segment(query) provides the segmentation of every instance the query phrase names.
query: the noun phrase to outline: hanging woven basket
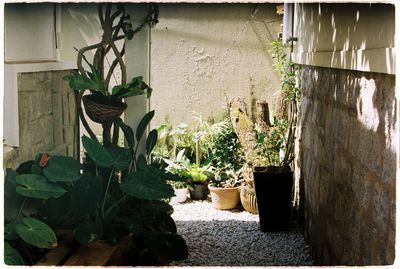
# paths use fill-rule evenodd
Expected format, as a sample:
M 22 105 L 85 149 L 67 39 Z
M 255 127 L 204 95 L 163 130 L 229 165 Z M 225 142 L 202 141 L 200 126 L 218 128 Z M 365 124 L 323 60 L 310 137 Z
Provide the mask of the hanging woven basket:
M 85 109 L 85 111 L 89 118 L 93 121 L 101 124 L 105 124 L 110 123 L 119 118 L 126 109 L 127 108 L 127 104 L 121 101 L 109 101 L 105 98 L 100 98 L 99 96 L 91 95 L 84 95 L 82 99 Z

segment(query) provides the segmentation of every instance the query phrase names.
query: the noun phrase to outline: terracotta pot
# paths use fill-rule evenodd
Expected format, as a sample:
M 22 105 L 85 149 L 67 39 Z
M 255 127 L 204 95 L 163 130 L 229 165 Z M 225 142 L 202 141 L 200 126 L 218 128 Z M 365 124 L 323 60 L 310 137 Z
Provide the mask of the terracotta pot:
M 184 189 L 174 189 L 175 195 L 175 197 L 172 197 L 171 201 L 174 202 L 180 203 L 184 203 L 187 200 L 188 190 L 187 188 L 182 188 Z
M 246 186 L 242 186 L 240 189 L 240 200 L 245 210 L 253 214 L 258 214 L 258 209 L 255 191 L 253 188 Z
M 194 190 L 190 190 L 190 198 L 193 200 L 203 200 L 207 199 L 207 198 L 209 191 L 206 184 L 197 184 L 195 183 L 192 185 L 193 189 Z
M 212 203 L 215 208 L 223 210 L 236 208 L 238 204 L 239 200 L 239 187 L 227 188 L 220 188 L 214 187 L 209 185 L 208 187 L 210 191 Z

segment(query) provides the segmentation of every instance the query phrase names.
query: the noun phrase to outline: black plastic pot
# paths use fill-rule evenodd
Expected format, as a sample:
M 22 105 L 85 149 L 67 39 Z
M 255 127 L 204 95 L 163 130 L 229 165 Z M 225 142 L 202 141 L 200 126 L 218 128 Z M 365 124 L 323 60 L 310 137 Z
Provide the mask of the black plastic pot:
M 208 193 L 209 195 L 209 190 L 206 184 L 202 183 L 193 183 L 192 186 L 193 189 L 190 189 L 190 198 L 193 200 L 203 200 L 207 199 Z
M 261 229 L 263 232 L 285 230 L 289 228 L 290 215 L 291 211 L 292 201 L 293 173 L 292 171 L 283 171 L 278 167 L 255 167 L 253 172 L 254 176 L 255 189 L 259 213 L 260 223 Z

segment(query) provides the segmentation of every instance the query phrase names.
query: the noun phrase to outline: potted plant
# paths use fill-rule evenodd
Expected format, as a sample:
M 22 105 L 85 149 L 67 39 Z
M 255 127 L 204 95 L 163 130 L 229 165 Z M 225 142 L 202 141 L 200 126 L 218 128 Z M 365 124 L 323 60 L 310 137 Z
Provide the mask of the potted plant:
M 63 78 L 69 82 L 69 86 L 77 92 L 78 113 L 84 127 L 92 139 L 98 140 L 87 122 L 83 113 L 81 106 L 82 100 L 87 115 L 95 122 L 102 124 L 103 130 L 103 144 L 108 145 L 112 144 L 117 145 L 119 133 L 119 127 L 116 121 L 128 106 L 123 102 L 123 98 L 147 93 L 148 98 L 151 94 L 152 89 L 144 82 L 140 76 L 128 81 L 127 76 L 126 66 L 123 59 L 125 52 L 125 39 L 132 39 L 134 35 L 143 29 L 146 25 L 153 25 L 158 22 L 158 9 L 156 5 L 150 4 L 147 14 L 138 27 L 132 28 L 130 17 L 125 11 L 123 4 L 98 4 L 99 21 L 103 31 L 101 41 L 95 44 L 78 49 L 77 64 L 78 71 L 73 71 L 68 75 Z M 120 81 L 115 81 L 116 86 L 110 87 L 111 78 L 116 78 L 114 71 L 119 65 L 121 72 L 121 77 Z M 89 63 L 85 54 L 94 50 L 93 62 Z M 110 57 L 114 57 L 114 59 L 107 69 L 106 62 Z M 117 43 L 122 41 L 122 47 L 119 51 Z M 87 64 L 88 70 L 84 68 L 83 61 Z M 84 95 L 87 90 L 91 91 L 89 95 Z M 113 134 L 111 137 L 111 129 L 114 124 Z
M 208 186 L 211 194 L 211 199 L 212 203 L 215 208 L 223 210 L 236 208 L 238 204 L 239 200 L 239 186 L 243 180 L 241 178 L 241 170 L 237 171 L 234 170 L 233 167 L 228 165 L 228 166 L 219 169 L 215 168 L 213 175 Z
M 190 194 L 190 198 L 193 200 L 203 200 L 207 199 L 209 192 L 207 185 L 208 181 L 208 178 L 206 174 L 206 167 L 199 167 L 195 164 L 191 164 L 189 168 L 185 171 L 185 175 L 188 179 L 188 183 L 190 186 L 189 190 Z
M 287 229 L 289 226 L 292 203 L 293 181 L 293 172 L 291 168 L 291 164 L 294 159 L 295 130 L 297 123 L 297 107 L 299 95 L 299 89 L 296 85 L 294 64 L 286 57 L 285 48 L 281 40 L 277 40 L 272 43 L 272 48 L 273 56 L 276 60 L 274 65 L 275 69 L 279 74 L 281 79 L 281 89 L 285 102 L 284 106 L 288 109 L 288 113 L 283 113 L 282 121 L 286 121 L 286 126 L 281 126 L 275 123 L 276 128 L 269 134 L 268 142 L 266 147 L 275 151 L 282 150 L 284 154 L 279 161 L 271 162 L 268 166 L 258 167 L 254 167 L 254 174 L 255 188 L 258 202 L 261 231 L 269 231 Z M 282 130 L 286 135 L 282 136 Z
M 171 201 L 179 203 L 184 203 L 187 199 L 189 192 L 187 185 L 185 182 L 173 182 L 172 185 L 174 189 L 175 197 L 173 197 Z

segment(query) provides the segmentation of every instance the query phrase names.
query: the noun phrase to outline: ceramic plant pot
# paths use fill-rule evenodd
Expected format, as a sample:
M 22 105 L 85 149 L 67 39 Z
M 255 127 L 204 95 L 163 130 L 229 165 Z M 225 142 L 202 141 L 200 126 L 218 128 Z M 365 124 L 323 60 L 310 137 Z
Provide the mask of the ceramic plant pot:
M 278 167 L 254 167 L 254 180 L 259 212 L 261 230 L 264 232 L 268 231 L 285 230 L 289 228 L 290 216 L 292 203 L 293 171 L 283 171 Z
M 175 195 L 175 197 L 171 198 L 172 202 L 183 203 L 187 200 L 188 193 L 188 189 L 186 188 L 182 188 L 184 189 L 174 189 Z
M 253 214 L 258 214 L 258 209 L 256 196 L 254 188 L 253 188 L 246 186 L 242 186 L 240 189 L 240 200 L 242 205 L 245 210 Z
M 217 209 L 225 210 L 229 209 L 233 209 L 237 207 L 239 200 L 239 187 L 227 188 L 221 188 L 213 187 L 209 185 L 208 187 L 210 191 L 211 195 L 211 198 L 213 206 Z
M 202 183 L 195 183 L 193 184 L 192 185 L 193 190 L 190 190 L 190 198 L 193 200 L 206 200 L 209 192 L 209 190 L 206 184 Z

